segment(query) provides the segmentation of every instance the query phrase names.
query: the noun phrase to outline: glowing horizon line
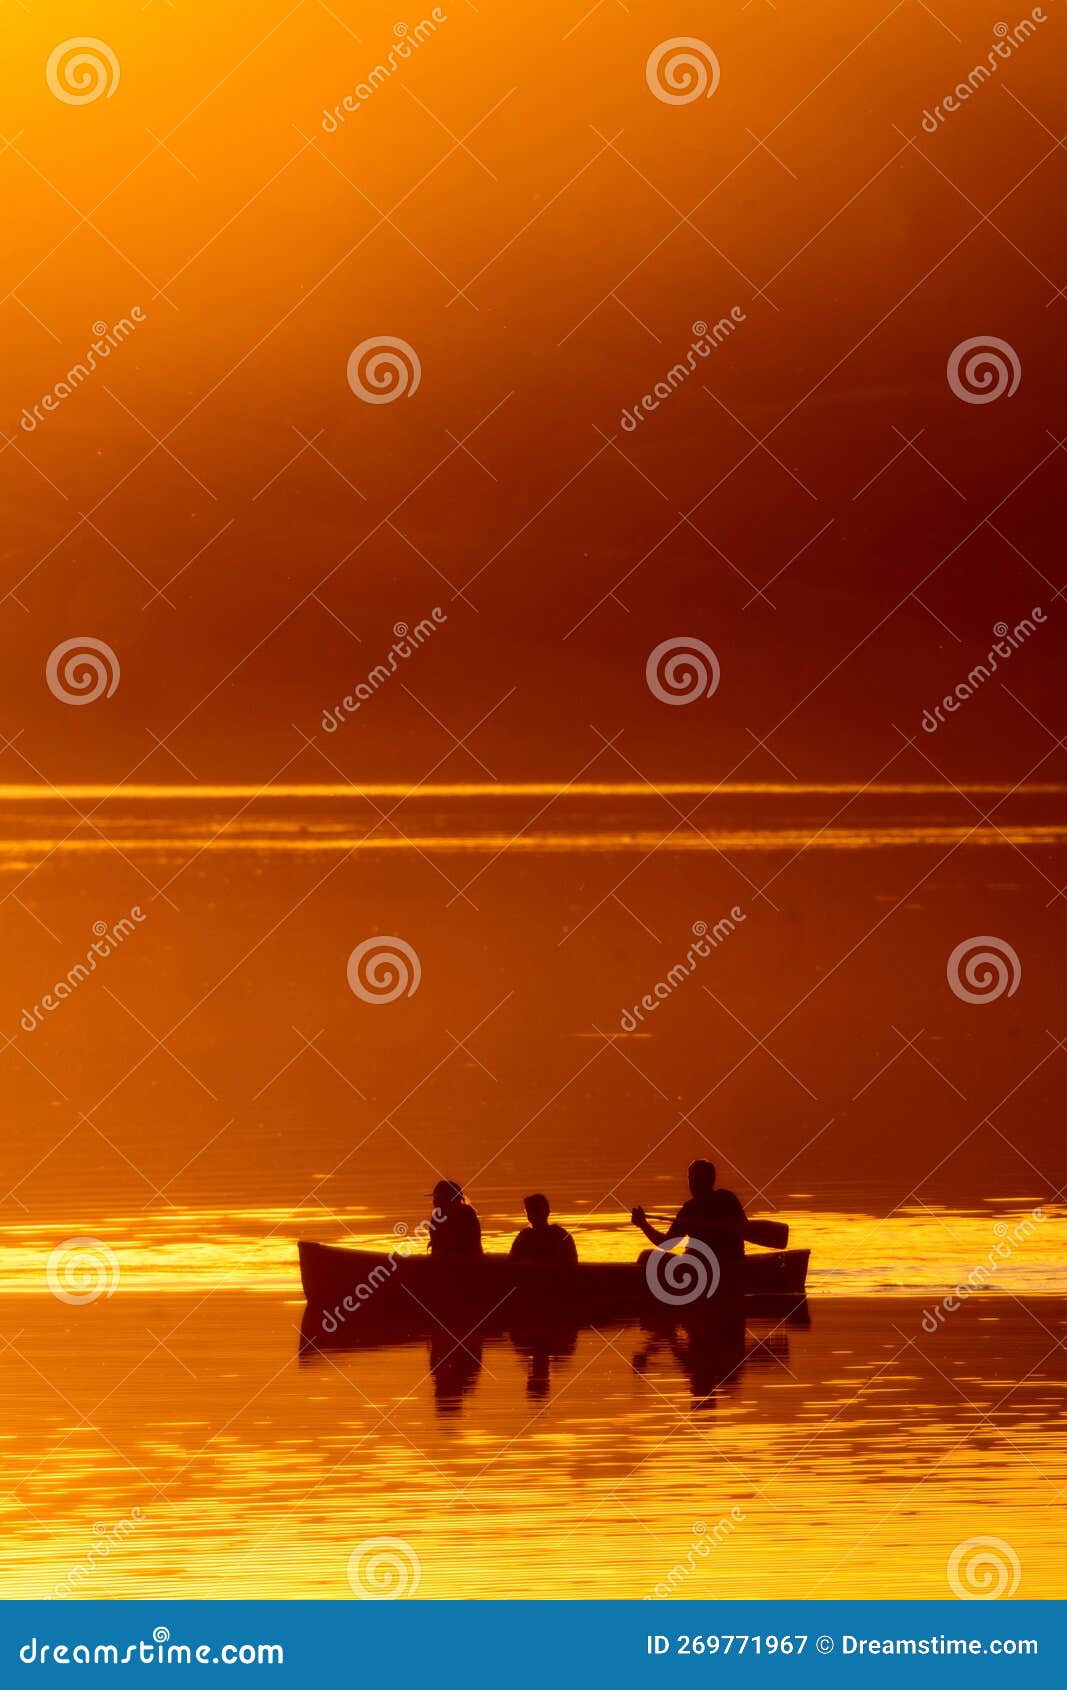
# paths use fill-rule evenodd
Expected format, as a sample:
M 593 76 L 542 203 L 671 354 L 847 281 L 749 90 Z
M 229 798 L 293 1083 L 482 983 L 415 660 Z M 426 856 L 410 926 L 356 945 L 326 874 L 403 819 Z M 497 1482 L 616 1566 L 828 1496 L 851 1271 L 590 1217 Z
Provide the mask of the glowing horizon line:
M 1017 785 L 1006 780 L 979 782 L 748 782 L 667 781 L 657 784 L 646 782 L 520 782 L 404 783 L 390 782 L 314 784 L 190 783 L 110 785 L 102 783 L 22 783 L 0 784 L 0 802 L 130 799 L 148 801 L 220 799 L 292 799 L 427 798 L 552 797 L 749 796 L 863 795 L 916 796 L 983 795 L 1021 793 L 1052 795 L 1067 793 L 1067 782 L 1036 782 Z
M 673 829 L 596 832 L 485 832 L 376 834 L 374 825 L 368 834 L 319 836 L 228 831 L 226 826 L 207 836 L 124 836 L 114 840 L 95 827 L 93 838 L 76 838 L 77 826 L 64 839 L 0 837 L 0 868 L 8 860 L 25 861 L 35 854 L 103 854 L 118 848 L 124 855 L 196 852 L 288 854 L 418 851 L 466 854 L 518 852 L 543 854 L 589 852 L 646 853 L 658 849 L 673 854 L 725 849 L 769 852 L 806 849 L 832 850 L 969 843 L 976 845 L 1057 845 L 1067 838 L 1067 826 L 1060 824 L 970 824 L 966 820 L 955 823 L 859 824 L 852 826 L 793 826 L 683 831 L 681 823 Z

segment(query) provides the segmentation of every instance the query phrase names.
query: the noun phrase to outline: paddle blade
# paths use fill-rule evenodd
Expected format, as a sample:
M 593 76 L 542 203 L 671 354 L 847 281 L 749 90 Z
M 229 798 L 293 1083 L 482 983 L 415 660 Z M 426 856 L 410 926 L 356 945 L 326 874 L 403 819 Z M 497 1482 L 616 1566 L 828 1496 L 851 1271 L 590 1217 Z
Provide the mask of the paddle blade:
M 743 1235 L 746 1243 L 773 1249 L 783 1249 L 787 1247 L 789 1238 L 789 1227 L 787 1223 L 767 1220 L 746 1220 Z

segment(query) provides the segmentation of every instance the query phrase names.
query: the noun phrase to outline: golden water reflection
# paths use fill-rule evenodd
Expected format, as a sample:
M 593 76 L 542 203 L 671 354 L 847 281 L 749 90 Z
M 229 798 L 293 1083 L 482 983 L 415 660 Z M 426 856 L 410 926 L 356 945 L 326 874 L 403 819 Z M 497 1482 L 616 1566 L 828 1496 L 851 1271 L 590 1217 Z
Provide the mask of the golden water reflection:
M 47 1224 L 8 1213 L 0 1264 L 0 1294 L 49 1295 L 48 1260 L 66 1240 L 90 1234 L 114 1253 L 114 1294 L 150 1293 L 164 1296 L 223 1290 L 298 1298 L 301 1290 L 294 1242 L 299 1238 L 380 1251 L 413 1249 L 407 1238 L 423 1216 L 415 1215 L 396 1220 L 367 1208 L 349 1207 L 330 1212 L 315 1203 L 295 1207 L 161 1206 L 105 1217 L 56 1216 Z M 1067 1209 L 1062 1205 L 1018 1196 L 994 1199 L 971 1211 L 915 1202 L 891 1213 L 827 1211 L 791 1201 L 788 1211 L 792 1246 L 811 1248 L 808 1292 L 819 1296 L 939 1295 L 981 1268 L 975 1287 L 1010 1295 L 1067 1295 Z M 574 1232 L 583 1260 L 633 1261 L 644 1244 L 622 1211 L 557 1208 L 553 1217 Z M 503 1252 L 525 1219 L 519 1206 L 496 1211 L 481 1205 L 485 1248 Z
M 48 1291 L 48 1255 L 85 1225 L 8 1220 L 2 1278 L 0 1578 L 5 1596 L 352 1597 L 346 1571 L 350 1550 L 370 1537 L 400 1537 L 419 1560 L 421 1596 L 945 1596 L 947 1556 L 965 1538 L 993 1534 L 1011 1545 L 1023 1568 L 1020 1596 L 1061 1594 L 1061 1520 L 1067 1461 L 1061 1432 L 1067 1331 L 1062 1210 L 1019 1196 L 966 1212 L 915 1205 L 888 1216 L 790 1207 L 794 1241 L 813 1248 L 809 1310 L 699 1343 L 681 1329 L 626 1325 L 414 1340 L 302 1355 L 294 1238 L 309 1235 L 388 1248 L 406 1240 L 382 1214 L 353 1208 L 331 1221 L 322 1209 L 154 1209 L 93 1225 L 117 1269 L 95 1300 L 68 1304 Z M 631 1258 L 635 1235 L 618 1212 L 560 1212 L 589 1256 Z M 488 1247 L 503 1247 L 520 1216 L 486 1211 Z M 946 1313 L 945 1290 L 964 1287 Z
M 643 1597 L 668 1580 L 677 1597 L 947 1596 L 947 1557 L 963 1539 L 990 1534 L 1009 1542 L 1021 1565 L 1020 1597 L 1060 1595 L 1062 1496 L 1067 1460 L 1061 1436 L 1067 1300 L 972 1299 L 932 1336 L 922 1329 L 922 1305 L 911 1297 L 813 1299 L 810 1329 L 751 1322 L 743 1351 L 717 1381 L 695 1378 L 676 1342 L 633 1326 L 578 1332 L 548 1364 L 546 1387 L 530 1391 L 533 1362 L 520 1334 L 486 1341 L 459 1400 L 444 1400 L 425 1341 L 301 1360 L 297 1353 L 298 1302 L 226 1291 L 208 1299 L 131 1293 L 76 1309 L 52 1300 L 5 1297 L 2 1547 L 5 1596 L 350 1597 L 347 1558 L 357 1544 L 382 1534 L 403 1539 L 421 1563 L 420 1597 Z M 692 1547 L 711 1534 L 710 1554 Z

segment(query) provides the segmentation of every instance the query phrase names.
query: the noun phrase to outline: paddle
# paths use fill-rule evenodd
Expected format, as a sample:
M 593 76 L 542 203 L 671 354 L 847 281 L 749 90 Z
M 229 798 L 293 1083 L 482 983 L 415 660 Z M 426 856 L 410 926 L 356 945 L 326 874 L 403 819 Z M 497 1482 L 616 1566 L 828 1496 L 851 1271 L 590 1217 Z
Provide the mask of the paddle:
M 774 1250 L 786 1249 L 789 1239 L 789 1225 L 783 1222 L 768 1220 L 754 1220 L 746 1219 L 742 1234 L 746 1243 Z M 660 1216 L 655 1217 L 667 1225 L 673 1217 Z
M 742 1234 L 747 1243 L 778 1250 L 787 1248 L 789 1239 L 789 1227 L 787 1223 L 768 1220 L 759 1221 L 747 1220 Z

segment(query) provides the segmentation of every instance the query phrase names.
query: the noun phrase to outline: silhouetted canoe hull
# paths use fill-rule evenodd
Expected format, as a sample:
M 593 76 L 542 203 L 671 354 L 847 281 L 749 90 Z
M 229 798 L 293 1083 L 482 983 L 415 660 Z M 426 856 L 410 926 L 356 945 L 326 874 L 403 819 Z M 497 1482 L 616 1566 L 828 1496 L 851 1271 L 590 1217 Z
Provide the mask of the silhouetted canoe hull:
M 301 1241 L 298 1247 L 303 1288 L 312 1320 L 326 1338 L 354 1328 L 423 1331 L 429 1325 L 449 1326 L 462 1336 L 455 1322 L 504 1329 L 518 1319 L 544 1317 L 580 1325 L 599 1319 L 653 1317 L 716 1321 L 758 1311 L 777 1312 L 803 1298 L 809 1257 L 807 1249 L 750 1255 L 725 1270 L 710 1297 L 704 1285 L 690 1301 L 681 1295 L 692 1287 L 685 1281 L 654 1291 L 642 1263 L 583 1263 L 574 1268 L 520 1268 L 506 1256 L 487 1256 L 476 1262 L 442 1263 L 425 1256 L 405 1257 Z

